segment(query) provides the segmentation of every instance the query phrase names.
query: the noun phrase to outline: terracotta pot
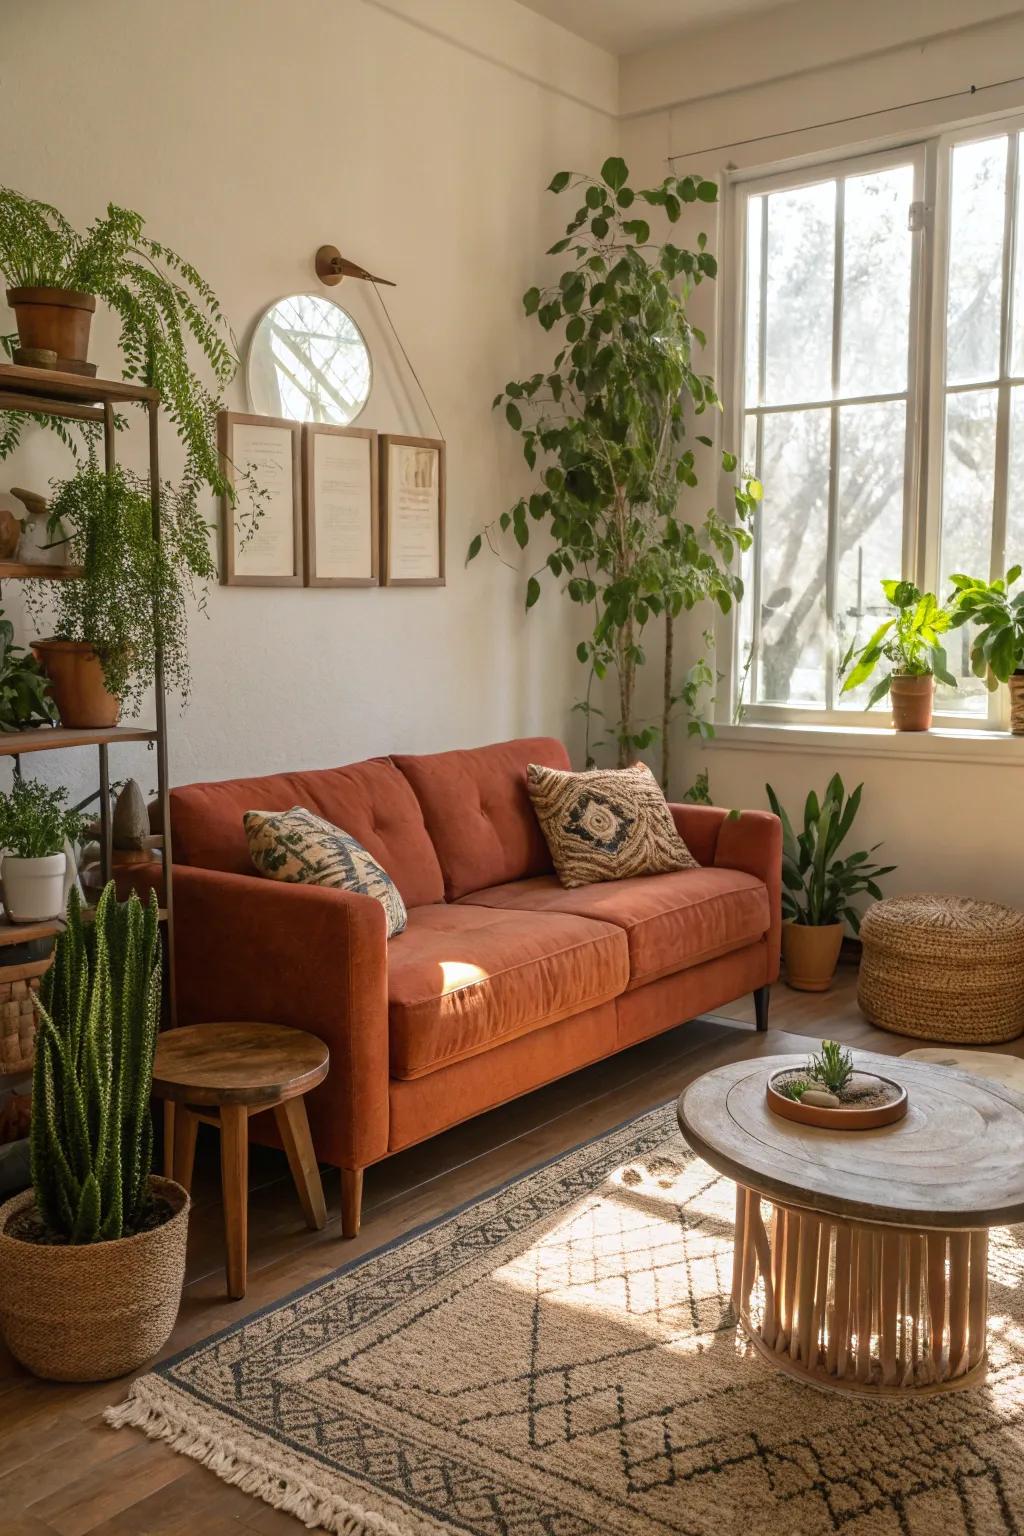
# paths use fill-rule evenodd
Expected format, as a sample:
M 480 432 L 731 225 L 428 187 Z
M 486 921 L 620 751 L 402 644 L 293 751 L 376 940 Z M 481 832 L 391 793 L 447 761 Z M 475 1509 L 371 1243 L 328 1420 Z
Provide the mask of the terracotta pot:
M 90 644 L 48 638 L 32 643 L 31 649 L 50 680 L 52 693 L 63 725 L 69 728 L 106 728 L 117 724 L 121 701 L 106 688 L 101 661 Z
M 23 349 L 56 352 L 58 369 L 72 364 L 71 371 L 81 371 L 82 366 L 89 367 L 87 360 L 91 320 L 96 307 L 96 298 L 91 294 L 79 291 L 44 287 L 20 287 L 7 290 L 6 297 L 16 316 L 20 343 Z
M 1010 676 L 1008 683 L 1010 695 L 1010 728 L 1013 735 L 1024 736 L 1024 670 L 1019 670 Z
M 934 694 L 934 677 L 930 674 L 911 676 L 894 675 L 891 681 L 892 724 L 897 731 L 926 731 L 931 728 Z
M 782 924 L 782 951 L 788 985 L 794 989 L 804 991 L 825 991 L 830 986 L 838 960 L 843 936 L 843 924 L 839 922 L 818 926 L 814 926 L 787 921 Z
M 189 1204 L 187 1192 L 173 1181 L 152 1176 L 151 1191 L 171 1204 L 172 1216 L 150 1231 L 115 1240 L 82 1245 L 41 1245 L 10 1236 L 7 1229 L 13 1217 L 34 1204 L 34 1192 L 25 1191 L 0 1206 L 0 1331 L 13 1356 L 37 1376 L 62 1381 L 99 1381 L 126 1374 L 157 1354 L 171 1334 L 179 1308 L 184 1275 Z

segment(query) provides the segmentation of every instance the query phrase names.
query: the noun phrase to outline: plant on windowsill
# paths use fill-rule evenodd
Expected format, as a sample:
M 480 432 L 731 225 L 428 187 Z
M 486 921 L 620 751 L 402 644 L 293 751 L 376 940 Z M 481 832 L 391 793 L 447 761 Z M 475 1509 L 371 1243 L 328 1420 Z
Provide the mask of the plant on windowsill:
M 48 921 L 57 917 L 63 911 L 69 867 L 65 846 L 80 841 L 86 825 L 84 818 L 67 806 L 68 792 L 64 787 L 52 789 L 39 782 L 18 777 L 9 793 L 0 794 L 0 841 L 4 903 L 7 918 L 15 923 Z
M 111 882 L 100 897 L 93 924 L 85 924 L 76 890 L 69 900 L 66 929 L 57 939 L 53 964 L 40 981 L 31 1132 L 32 1188 L 0 1206 L 0 1329 L 12 1354 L 33 1373 L 53 1380 L 105 1380 L 137 1368 L 165 1344 L 179 1308 L 184 1269 L 189 1197 L 179 1184 L 151 1175 L 153 1137 L 150 1101 L 161 992 L 161 953 L 156 896 L 144 909 L 136 895 L 118 904 Z
M 1021 565 L 1014 565 L 1003 579 L 992 582 L 960 574 L 951 577 L 958 607 L 953 622 L 954 628 L 970 623 L 979 629 L 971 648 L 972 670 L 992 691 L 1001 683 L 1009 686 L 1011 710 L 1011 733 L 1024 736 L 1024 588 L 1012 598 L 1009 591 L 1021 577 Z
M 190 682 L 187 611 L 191 598 L 204 608 L 206 585 L 216 574 L 208 527 L 199 510 L 194 490 L 165 483 L 161 487 L 161 541 L 154 540 L 148 480 L 118 466 L 108 474 L 91 464 L 57 485 L 50 506 L 50 527 L 62 526 L 68 534 L 68 559 L 82 567 L 82 577 L 67 582 L 30 584 L 29 602 L 35 620 L 52 622 L 53 636 L 32 646 L 47 670 L 64 725 L 91 729 L 115 724 L 121 711 L 137 715 L 145 689 L 154 682 L 157 645 L 162 649 L 165 686 L 187 699 Z
M 861 917 L 851 902 L 864 892 L 879 900 L 883 894 L 877 882 L 897 866 L 877 866 L 868 861 L 880 845 L 839 857 L 860 807 L 863 785 L 859 785 L 847 798 L 841 777 L 837 772 L 829 782 L 821 802 L 813 790 L 807 795 L 801 832 L 797 835 L 771 784 L 765 786 L 771 809 L 780 818 L 783 833 L 782 890 L 782 948 L 788 985 L 797 990 L 824 991 L 831 985 L 842 942 L 844 919 L 857 934 Z
M 839 676 L 844 679 L 842 693 L 848 693 L 867 681 L 881 664 L 888 669 L 867 698 L 867 710 L 887 695 L 891 697 L 893 727 L 903 731 L 927 731 L 931 726 L 935 679 L 955 688 L 957 679 L 949 672 L 942 636 L 956 624 L 956 604 L 941 605 L 932 593 L 922 593 L 911 581 L 882 580 L 883 593 L 896 613 L 880 625 L 864 646 L 858 649 L 854 641 L 840 664 Z

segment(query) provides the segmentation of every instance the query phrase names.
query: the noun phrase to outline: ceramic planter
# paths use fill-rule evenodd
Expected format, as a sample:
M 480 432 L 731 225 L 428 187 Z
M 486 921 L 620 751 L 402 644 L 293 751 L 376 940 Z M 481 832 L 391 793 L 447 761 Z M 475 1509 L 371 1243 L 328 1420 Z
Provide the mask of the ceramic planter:
M 15 314 L 21 348 L 27 351 L 56 352 L 56 367 L 64 371 L 95 373 L 95 367 L 87 362 L 90 328 L 97 301 L 91 293 L 44 287 L 19 287 L 6 290 L 6 298 Z
M 47 921 L 61 916 L 64 910 L 64 892 L 67 861 L 66 854 L 62 851 L 48 856 L 24 858 L 8 853 L 4 855 L 0 869 L 2 874 L 4 906 L 7 917 L 15 923 L 29 923 Z
M 34 1192 L 27 1190 L 0 1206 L 0 1332 L 14 1357 L 37 1376 L 60 1381 L 100 1381 L 127 1374 L 157 1354 L 169 1337 L 177 1317 L 184 1277 L 189 1201 L 186 1191 L 174 1181 L 152 1176 L 152 1191 L 171 1205 L 171 1217 L 161 1225 L 129 1237 L 81 1245 L 42 1245 L 11 1236 L 8 1229 L 13 1218 L 34 1204 Z
M 934 678 L 931 674 L 908 676 L 893 674 L 891 681 L 892 724 L 897 731 L 926 731 L 931 728 L 934 694 Z
M 48 639 L 32 642 L 32 651 L 50 680 L 52 693 L 63 726 L 70 728 L 95 729 L 117 725 L 121 701 L 106 688 L 100 659 L 91 645 L 81 642 Z
M 804 991 L 825 991 L 830 986 L 838 960 L 843 936 L 842 922 L 818 926 L 785 921 L 782 926 L 782 949 L 787 984 L 794 989 Z
M 1013 735 L 1024 736 L 1024 670 L 1020 670 L 1011 675 L 1008 681 L 1010 697 L 1010 728 Z

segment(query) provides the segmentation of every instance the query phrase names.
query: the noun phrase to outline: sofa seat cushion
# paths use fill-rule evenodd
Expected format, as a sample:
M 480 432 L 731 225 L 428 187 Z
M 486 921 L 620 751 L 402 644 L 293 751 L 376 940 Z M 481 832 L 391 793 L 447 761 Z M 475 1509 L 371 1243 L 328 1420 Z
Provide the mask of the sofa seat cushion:
M 454 904 L 410 909 L 406 930 L 388 944 L 389 1029 L 391 1074 L 400 1080 L 418 1077 L 616 997 L 630 980 L 627 946 L 621 927 L 566 913 L 492 910 L 486 907 Z
M 466 896 L 458 905 L 477 904 L 504 911 L 564 914 L 615 925 L 624 931 L 629 946 L 630 988 L 701 963 L 763 939 L 770 926 L 768 891 L 762 880 L 731 868 L 699 868 L 565 890 L 553 875 L 510 883 Z

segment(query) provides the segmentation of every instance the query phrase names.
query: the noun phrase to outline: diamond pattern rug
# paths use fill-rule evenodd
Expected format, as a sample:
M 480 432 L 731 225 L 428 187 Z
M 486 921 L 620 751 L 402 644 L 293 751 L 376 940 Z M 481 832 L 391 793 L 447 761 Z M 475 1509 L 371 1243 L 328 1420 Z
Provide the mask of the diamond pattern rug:
M 174 1358 L 134 1384 L 128 1402 L 107 1412 L 115 1427 L 134 1425 L 308 1525 L 353 1536 L 815 1536 L 1011 1536 L 1024 1528 L 1024 1228 L 992 1233 L 990 1375 L 981 1389 L 912 1400 L 864 1400 L 813 1390 L 774 1371 L 736 1335 L 729 1297 L 734 1191 L 682 1144 L 672 1106 L 664 1106 L 584 1146 Z

